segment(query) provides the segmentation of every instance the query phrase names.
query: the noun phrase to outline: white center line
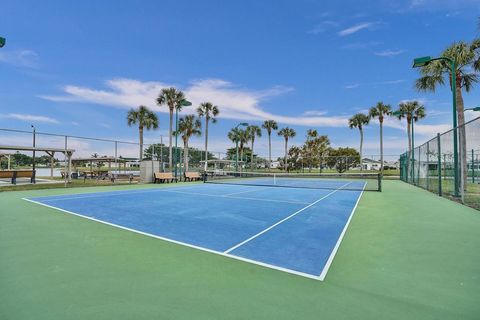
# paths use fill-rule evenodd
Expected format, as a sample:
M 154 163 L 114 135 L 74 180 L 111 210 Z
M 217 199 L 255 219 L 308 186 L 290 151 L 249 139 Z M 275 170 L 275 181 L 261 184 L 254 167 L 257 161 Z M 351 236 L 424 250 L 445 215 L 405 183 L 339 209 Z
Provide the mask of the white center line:
M 348 182 L 337 189 L 331 192 L 310 204 L 304 207 L 283 219 L 265 229 L 245 240 L 230 248 L 223 252 L 226 254 L 249 242 L 254 239 L 274 228 L 284 222 L 288 220 L 297 215 L 305 210 L 321 201 L 339 191 L 343 188 L 350 184 L 352 182 Z

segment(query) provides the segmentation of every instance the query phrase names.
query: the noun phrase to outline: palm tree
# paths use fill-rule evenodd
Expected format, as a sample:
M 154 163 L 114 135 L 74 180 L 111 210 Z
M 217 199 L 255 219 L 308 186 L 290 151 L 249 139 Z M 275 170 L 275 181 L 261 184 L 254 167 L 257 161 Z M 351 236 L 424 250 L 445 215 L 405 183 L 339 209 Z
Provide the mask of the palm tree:
M 392 111 L 391 110 L 391 106 L 382 102 L 378 102 L 374 107 L 370 108 L 369 113 L 370 120 L 371 119 L 378 118 L 379 122 L 380 130 L 380 155 L 381 167 L 380 172 L 383 177 L 384 166 L 383 145 L 383 127 L 384 117 L 387 116 L 391 115 Z
M 271 134 L 273 130 L 277 130 L 278 128 L 277 122 L 273 120 L 265 120 L 262 126 L 262 128 L 266 129 L 267 130 L 269 145 L 269 170 L 271 166 Z
M 159 126 L 159 122 L 158 118 L 155 113 L 150 110 L 145 106 L 142 105 L 138 108 L 129 110 L 127 114 L 127 122 L 128 126 L 131 126 L 137 124 L 139 131 L 139 161 L 142 161 L 143 157 L 143 134 L 144 128 L 148 130 L 152 129 L 157 129 Z
M 254 165 L 253 167 L 254 152 L 254 146 L 255 138 L 257 137 L 261 137 L 262 135 L 261 129 L 259 126 L 253 125 L 249 125 L 246 130 L 250 139 L 251 143 L 251 165 L 253 169 Z
M 470 44 L 463 41 L 454 43 L 444 50 L 441 56 L 450 58 L 455 61 L 456 65 L 456 95 L 457 115 L 459 132 L 460 152 L 462 167 L 462 181 L 466 181 L 467 175 L 467 163 L 466 140 L 464 109 L 463 90 L 468 93 L 472 88 L 475 83 L 479 82 L 479 77 L 475 72 L 480 71 L 480 38 L 473 40 Z M 416 88 L 420 91 L 435 91 L 438 85 L 444 85 L 447 81 L 452 88 L 452 74 L 450 64 L 444 60 L 435 60 L 420 69 L 421 77 L 415 81 Z
M 395 112 L 399 120 L 405 118 L 407 122 L 408 148 L 407 174 L 407 176 L 410 172 L 409 169 L 411 160 L 412 148 L 412 121 L 416 122 L 420 119 L 424 118 L 426 115 L 424 106 L 417 101 L 410 101 L 399 104 L 399 109 Z
M 184 145 L 184 164 L 185 172 L 187 172 L 189 168 L 189 141 L 190 137 L 195 136 L 201 136 L 201 121 L 195 118 L 195 115 L 188 115 L 179 119 L 178 128 L 178 132 L 174 132 L 175 135 L 181 135 Z
M 370 120 L 368 116 L 362 113 L 357 113 L 349 119 L 349 126 L 351 129 L 354 128 L 358 128 L 360 133 L 360 151 L 359 149 L 360 157 L 360 167 L 362 171 L 363 169 L 363 163 L 362 159 L 363 155 L 362 150 L 363 152 L 363 127 L 368 124 Z
M 311 172 L 314 157 L 313 156 L 314 143 L 316 138 L 318 137 L 318 131 L 314 129 L 308 129 L 307 132 L 307 139 L 305 145 L 306 152 L 307 158 L 306 156 L 307 163 L 309 167 L 309 172 Z
M 238 142 L 238 148 L 240 155 L 240 161 L 243 161 L 243 157 L 244 145 L 248 142 L 249 138 L 249 133 L 245 130 L 241 129 L 237 127 L 237 128 L 230 129 L 232 130 L 228 133 L 228 138 L 233 142 L 237 144 Z
M 197 113 L 200 118 L 205 116 L 205 154 L 204 158 L 205 162 L 205 169 L 207 168 L 208 152 L 208 135 L 209 121 L 211 120 L 213 124 L 217 122 L 216 116 L 220 113 L 218 107 L 214 105 L 210 102 L 203 102 L 197 109 Z
M 295 137 L 296 133 L 294 129 L 288 127 L 284 127 L 286 128 L 283 128 L 278 131 L 278 135 L 283 137 L 285 141 L 285 153 L 284 166 L 286 172 L 288 169 L 288 142 L 289 138 L 291 138 Z
M 170 171 L 173 167 L 172 154 L 172 147 L 173 125 L 173 114 L 175 110 L 180 111 L 183 105 L 186 100 L 183 92 L 173 87 L 167 88 L 162 89 L 156 101 L 159 106 L 166 105 L 169 109 L 169 114 L 170 118 L 169 119 L 169 165 Z

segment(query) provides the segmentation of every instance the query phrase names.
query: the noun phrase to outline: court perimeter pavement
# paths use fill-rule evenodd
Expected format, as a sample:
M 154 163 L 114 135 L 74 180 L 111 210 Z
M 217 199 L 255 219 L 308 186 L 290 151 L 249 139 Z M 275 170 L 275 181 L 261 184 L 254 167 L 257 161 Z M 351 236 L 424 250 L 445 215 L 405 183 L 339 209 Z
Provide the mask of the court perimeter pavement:
M 480 216 L 478 212 L 399 181 L 384 181 L 384 192 L 365 192 L 325 281 L 321 282 L 204 252 L 83 219 L 23 201 L 22 198 L 64 194 L 126 189 L 131 186 L 27 191 L 0 193 L 0 319 L 376 319 L 477 319 L 480 312 L 480 249 Z M 133 188 L 149 188 L 154 186 L 133 186 Z

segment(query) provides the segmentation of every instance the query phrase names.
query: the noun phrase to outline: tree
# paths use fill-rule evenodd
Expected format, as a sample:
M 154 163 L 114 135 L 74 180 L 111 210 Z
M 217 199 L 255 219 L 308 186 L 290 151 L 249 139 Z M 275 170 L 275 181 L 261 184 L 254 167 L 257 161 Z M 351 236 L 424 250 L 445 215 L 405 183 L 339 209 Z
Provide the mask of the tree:
M 189 168 L 189 139 L 193 136 L 201 136 L 201 124 L 200 120 L 195 118 L 195 115 L 188 115 L 179 119 L 178 128 L 178 132 L 176 131 L 173 133 L 176 135 L 181 135 L 184 145 L 184 164 L 185 172 L 187 172 Z
M 456 88 L 453 88 L 456 92 L 456 99 L 460 149 L 460 154 L 462 166 L 462 181 L 466 181 L 467 175 L 467 163 L 466 140 L 464 109 L 463 91 L 470 92 L 475 83 L 479 82 L 479 77 L 475 72 L 480 71 L 480 37 L 469 43 L 462 41 L 454 43 L 447 48 L 442 52 L 441 56 L 449 58 L 455 61 L 456 65 Z M 444 60 L 436 60 L 419 69 L 421 77 L 415 81 L 416 88 L 420 91 L 430 91 L 434 92 L 439 85 L 444 85 L 447 81 L 452 89 L 452 72 L 450 64 Z
M 142 105 L 138 108 L 129 110 L 127 114 L 127 122 L 128 126 L 137 125 L 139 130 L 139 161 L 142 161 L 143 157 L 143 133 L 144 129 L 150 130 L 151 129 L 157 129 L 159 126 L 159 121 L 155 113 L 151 111 L 145 106 Z
M 286 128 L 283 128 L 278 131 L 278 135 L 283 137 L 285 141 L 285 155 L 284 166 L 286 172 L 288 169 L 288 144 L 289 138 L 291 138 L 295 137 L 296 133 L 294 129 L 288 127 L 284 127 Z
M 166 105 L 169 109 L 169 167 L 171 171 L 173 164 L 172 158 L 173 152 L 172 154 L 173 147 L 172 143 L 173 129 L 173 114 L 175 110 L 180 111 L 183 106 L 183 103 L 187 101 L 182 91 L 178 90 L 173 87 L 169 87 L 171 88 L 166 88 L 162 89 L 156 101 L 159 106 Z
M 378 102 L 375 107 L 370 108 L 369 112 L 369 116 L 371 119 L 378 118 L 379 122 L 380 130 L 380 145 L 381 167 L 380 171 L 382 176 L 383 176 L 384 165 L 383 146 L 383 127 L 384 117 L 387 116 L 391 115 L 391 106 L 383 103 L 384 102 Z
M 259 126 L 253 125 L 249 125 L 246 129 L 248 137 L 250 138 L 251 146 L 251 151 L 252 149 L 251 156 L 251 166 L 253 169 L 253 165 L 254 161 L 253 162 L 254 154 L 254 146 L 255 138 L 257 137 L 261 137 L 262 135 L 261 129 Z
M 354 128 L 358 128 L 358 129 L 360 133 L 360 147 L 359 151 L 360 155 L 360 165 L 362 171 L 363 169 L 363 165 L 362 160 L 363 152 L 362 154 L 363 148 L 363 127 L 367 125 L 369 121 L 370 120 L 368 116 L 362 113 L 357 113 L 349 119 L 349 125 L 350 129 Z
M 289 170 L 300 170 L 302 167 L 302 153 L 303 155 L 302 149 L 296 146 L 293 146 L 289 148 L 288 155 L 288 166 Z
M 407 102 L 399 103 L 399 108 L 396 112 L 398 120 L 405 118 L 407 122 L 408 147 L 407 176 L 411 173 L 409 170 L 410 166 L 412 151 L 412 131 L 411 129 L 412 125 L 412 121 L 416 122 L 420 119 L 424 118 L 426 115 L 424 106 L 417 101 L 411 101 Z
M 243 161 L 243 153 L 245 144 L 247 143 L 249 139 L 249 135 L 247 131 L 243 129 L 237 128 L 233 128 L 228 134 L 228 138 L 233 142 L 237 144 L 238 142 L 240 157 L 240 161 Z
M 269 147 L 269 162 L 268 164 L 270 170 L 271 164 L 271 135 L 272 131 L 277 130 L 278 128 L 277 122 L 273 120 L 265 120 L 262 126 L 262 128 L 266 129 L 268 135 Z
M 205 119 L 205 158 L 203 159 L 207 160 L 208 158 L 208 135 L 209 121 L 211 120 L 212 124 L 217 122 L 216 116 L 220 113 L 218 107 L 214 105 L 210 102 L 203 102 L 197 109 L 197 113 L 200 118 L 204 117 Z M 207 163 L 205 160 L 205 168 L 207 167 Z
M 360 162 L 360 155 L 358 151 L 353 148 L 347 148 L 329 149 L 329 157 L 327 158 L 326 165 L 330 168 L 334 168 L 340 173 L 346 172 L 351 168 L 357 166 Z

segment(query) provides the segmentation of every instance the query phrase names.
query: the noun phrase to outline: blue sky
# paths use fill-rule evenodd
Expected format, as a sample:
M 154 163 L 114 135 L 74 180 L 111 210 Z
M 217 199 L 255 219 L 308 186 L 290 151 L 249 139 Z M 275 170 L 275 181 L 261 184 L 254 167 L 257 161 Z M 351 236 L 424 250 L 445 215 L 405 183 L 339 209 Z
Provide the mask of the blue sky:
M 452 42 L 479 37 L 478 18 L 480 14 L 480 2 L 471 0 L 446 1 L 442 0 L 368 1 L 271 1 L 41 1 L 3 2 L 0 35 L 7 37 L 7 45 L 0 50 L 0 127 L 29 130 L 31 122 L 41 131 L 137 141 L 137 129 L 127 127 L 125 120 L 127 109 L 144 104 L 157 111 L 160 117 L 160 130 L 146 134 L 146 142 L 157 141 L 160 134 L 167 135 L 168 121 L 166 108 L 156 106 L 154 100 L 161 88 L 172 85 L 182 89 L 195 106 L 209 100 L 220 107 L 220 121 L 210 129 L 211 150 L 223 151 L 232 144 L 226 138 L 227 132 L 240 121 L 259 124 L 266 118 L 276 119 L 281 126 L 295 127 L 297 134 L 292 144 L 302 144 L 307 129 L 314 128 L 329 136 L 333 145 L 358 147 L 358 132 L 348 129 L 346 119 L 356 112 L 364 111 L 380 100 L 395 106 L 403 100 L 420 99 L 425 105 L 429 116 L 417 126 L 417 141 L 422 141 L 449 128 L 451 123 L 451 102 L 448 87 L 441 88 L 434 94 L 417 92 L 412 85 L 419 73 L 410 67 L 414 56 L 437 55 Z M 394 120 L 388 120 L 385 132 L 385 154 L 400 154 L 406 146 L 405 124 Z M 374 121 L 365 131 L 365 154 L 378 154 L 378 124 Z M 465 96 L 466 106 L 480 106 L 480 95 L 478 88 Z M 267 155 L 267 139 L 262 137 L 257 144 L 258 153 Z M 282 140 L 275 136 L 273 150 L 275 156 L 282 154 Z M 201 146 L 203 138 L 195 138 L 191 144 Z M 187 108 L 182 114 L 192 113 Z

